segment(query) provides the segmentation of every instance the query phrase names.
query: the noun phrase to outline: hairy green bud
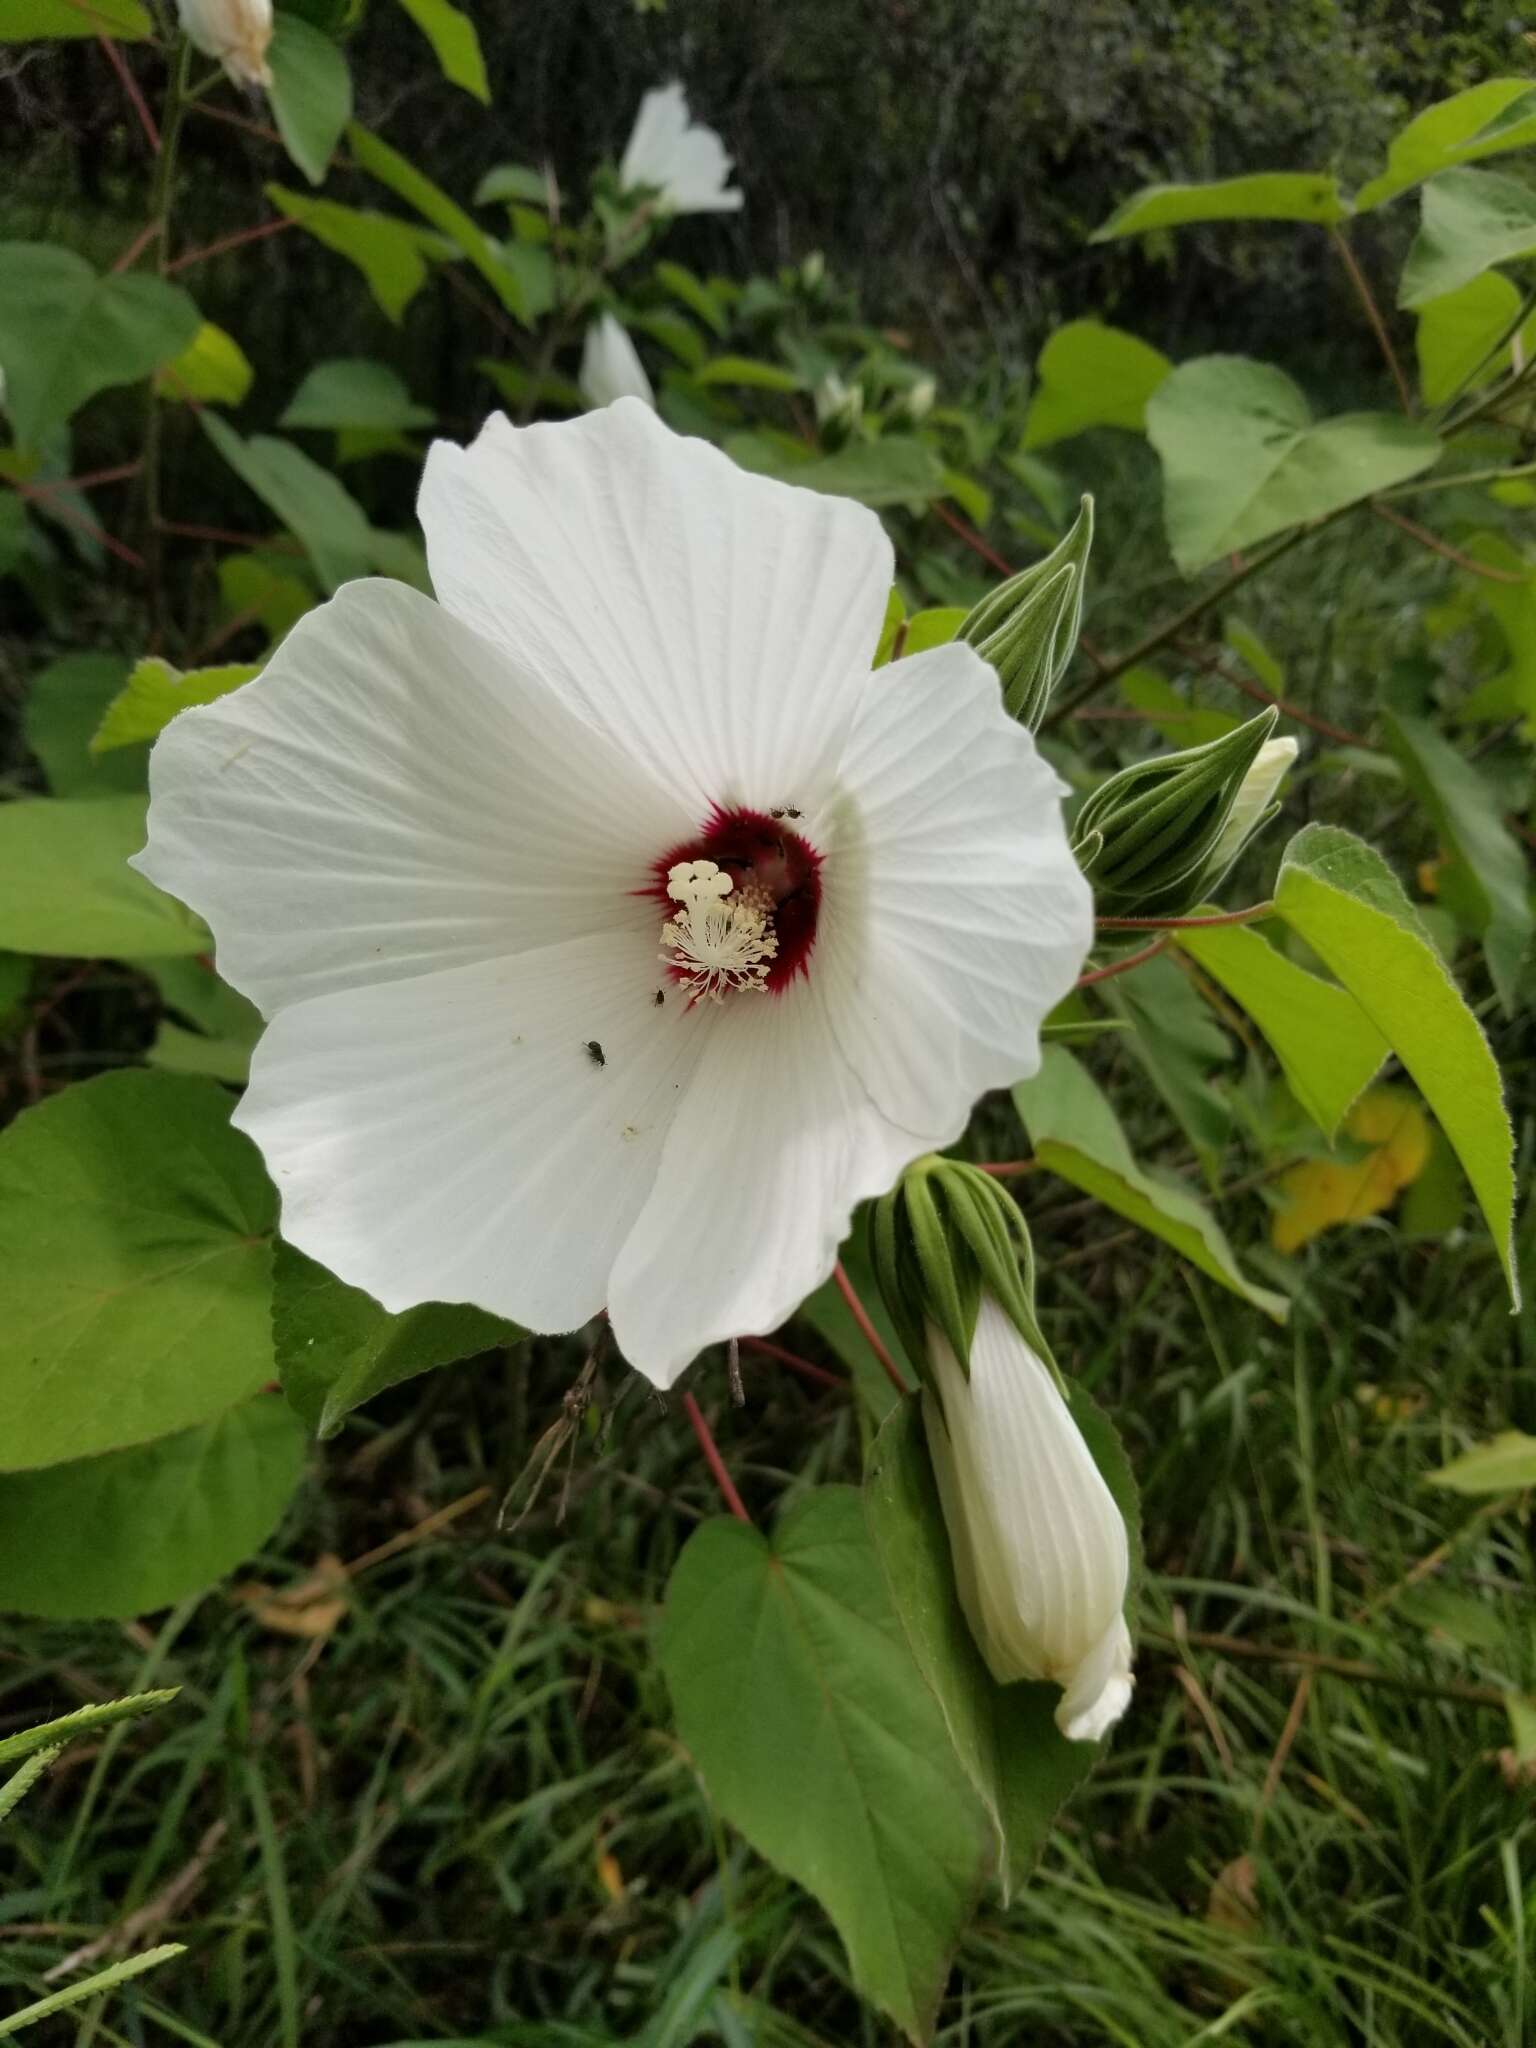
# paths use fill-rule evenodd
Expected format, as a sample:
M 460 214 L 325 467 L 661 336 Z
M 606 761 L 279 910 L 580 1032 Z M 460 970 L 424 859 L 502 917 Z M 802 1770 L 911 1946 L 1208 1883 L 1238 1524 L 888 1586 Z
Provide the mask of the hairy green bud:
M 870 1233 L 874 1269 L 884 1302 L 908 1355 L 921 1377 L 930 1370 L 929 1327 L 940 1329 L 957 1361 L 968 1361 L 982 1296 L 991 1296 L 1053 1375 L 1059 1377 L 1034 1313 L 1034 1256 L 1023 1215 L 993 1176 L 965 1162 L 930 1153 L 908 1167 L 894 1189 L 873 1206 Z
M 1093 498 L 1084 494 L 1077 520 L 1059 545 L 1041 561 L 1011 577 L 974 608 L 961 625 L 957 637 L 971 645 L 996 669 L 1002 683 L 1005 709 L 1031 731 L 1038 726 L 1052 694 L 1076 648 L 1081 623 L 1087 562 L 1093 539 Z
M 1092 885 L 1101 914 L 1128 916 L 1178 916 L 1216 888 L 1249 837 L 1275 812 L 1270 799 L 1295 752 L 1294 742 L 1270 740 L 1279 710 L 1270 709 L 1213 742 L 1123 768 L 1093 791 L 1080 808 L 1073 826 L 1073 852 Z

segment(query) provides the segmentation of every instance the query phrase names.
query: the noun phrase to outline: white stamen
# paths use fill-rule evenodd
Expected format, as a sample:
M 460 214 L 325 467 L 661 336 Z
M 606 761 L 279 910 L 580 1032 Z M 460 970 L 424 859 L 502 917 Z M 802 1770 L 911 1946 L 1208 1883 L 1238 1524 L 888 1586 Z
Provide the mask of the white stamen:
M 683 907 L 663 925 L 662 938 L 669 950 L 660 957 L 680 972 L 691 1002 L 707 999 L 718 1003 L 729 989 L 762 990 L 778 943 L 770 927 L 766 894 L 749 887 L 732 898 L 733 879 L 710 860 L 678 863 L 669 870 L 666 894 Z

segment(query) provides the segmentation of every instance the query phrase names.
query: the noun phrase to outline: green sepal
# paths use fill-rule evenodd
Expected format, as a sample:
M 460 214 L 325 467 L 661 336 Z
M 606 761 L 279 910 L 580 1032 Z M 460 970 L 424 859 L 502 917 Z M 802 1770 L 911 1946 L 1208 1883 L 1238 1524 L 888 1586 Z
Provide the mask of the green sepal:
M 1155 916 L 1179 914 L 1210 891 L 1220 876 L 1212 871 L 1212 860 L 1247 774 L 1278 721 L 1278 709 L 1271 707 L 1232 731 L 1206 744 L 1134 764 L 1110 777 L 1087 797 L 1074 822 L 1074 853 L 1103 911 L 1119 915 Z
M 1081 624 L 1087 565 L 1094 529 L 1093 498 L 1084 494 L 1077 518 L 1065 537 L 1048 556 L 1010 578 L 972 609 L 956 636 L 971 645 L 996 669 L 1002 685 L 1005 710 L 1031 731 L 1039 725 L 1051 695 L 1076 650 Z

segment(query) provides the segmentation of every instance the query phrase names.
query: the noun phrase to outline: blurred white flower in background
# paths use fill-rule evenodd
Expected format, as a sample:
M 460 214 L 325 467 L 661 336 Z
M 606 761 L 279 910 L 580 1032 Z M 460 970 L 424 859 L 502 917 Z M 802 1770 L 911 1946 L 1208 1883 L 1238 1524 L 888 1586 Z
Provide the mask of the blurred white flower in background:
M 733 164 L 716 132 L 702 124 L 692 123 L 682 84 L 675 82 L 645 93 L 620 166 L 620 181 L 625 192 L 645 188 L 656 191 L 655 210 L 669 214 L 737 211 L 743 206 L 743 194 L 727 184 Z
M 604 407 L 623 397 L 633 397 L 654 408 L 655 392 L 628 332 L 612 313 L 605 312 L 587 328 L 578 385 L 591 407 Z
M 1126 1524 L 1051 1372 L 990 1294 L 982 1294 L 966 1373 L 938 1328 L 929 1326 L 929 1366 L 933 1385 L 924 1387 L 923 1410 L 962 1606 L 987 1666 L 998 1683 L 1051 1679 L 1063 1688 L 1056 1724 L 1069 1740 L 1098 1740 L 1123 1716 L 1132 1694 L 1131 1643 L 1123 1612 L 1130 1566 Z
M 177 0 L 181 25 L 196 49 L 221 62 L 230 78 L 244 87 L 270 87 L 272 78 L 265 56 L 273 34 L 273 0 Z
M 1001 706 L 996 674 L 965 644 L 943 646 L 871 672 L 894 567 L 878 517 L 858 504 L 756 476 L 624 398 L 575 421 L 517 429 L 495 416 L 469 448 L 435 444 L 419 501 L 437 603 L 396 581 L 355 581 L 298 623 L 254 682 L 166 727 L 152 754 L 149 845 L 136 863 L 212 925 L 221 973 L 270 1019 L 236 1121 L 260 1145 L 281 1195 L 284 1237 L 396 1312 L 433 1300 L 472 1302 L 541 1333 L 574 1330 L 605 1306 L 631 1364 L 665 1386 L 709 1343 L 774 1330 L 830 1272 L 856 1203 L 888 1188 L 909 1159 L 957 1139 L 979 1094 L 1037 1070 L 1041 1020 L 1072 986 L 1092 938 L 1090 893 L 1069 852 L 1057 776 Z

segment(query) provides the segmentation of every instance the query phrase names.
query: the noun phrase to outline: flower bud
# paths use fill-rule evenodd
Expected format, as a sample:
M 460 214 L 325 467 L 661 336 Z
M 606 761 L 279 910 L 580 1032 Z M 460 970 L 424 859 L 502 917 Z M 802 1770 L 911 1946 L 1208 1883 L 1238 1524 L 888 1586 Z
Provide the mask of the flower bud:
M 654 390 L 629 334 L 611 312 L 605 312 L 587 328 L 578 382 L 583 396 L 593 408 L 605 406 L 624 396 L 635 396 L 654 409 Z
M 877 1277 L 890 1314 L 923 1381 L 922 1408 L 961 1604 L 981 1656 L 997 1683 L 1048 1679 L 1063 1688 L 1056 1723 L 1069 1740 L 1098 1740 L 1122 1715 L 1131 1695 L 1131 1643 L 1123 1612 L 1129 1575 L 1129 1543 L 1124 1519 L 1077 1425 L 1034 1313 L 1033 1255 L 1021 1213 L 990 1176 L 963 1162 L 932 1155 L 915 1163 L 872 1213 L 872 1246 Z
M 1248 798 L 1248 778 L 1258 769 L 1279 714 L 1271 708 L 1211 743 L 1135 764 L 1110 777 L 1087 797 L 1074 822 L 1074 853 L 1093 887 L 1101 914 L 1125 916 L 1176 916 L 1198 903 L 1221 880 L 1241 844 L 1262 821 L 1268 798 L 1289 760 L 1272 757 Z M 1233 846 L 1231 829 L 1241 801 L 1244 807 Z M 1295 751 L 1292 741 L 1273 744 Z
M 265 57 L 273 32 L 273 0 L 177 0 L 180 23 L 195 48 L 221 62 L 230 79 L 249 88 L 269 87 L 273 79 Z
M 1081 622 L 1087 562 L 1093 536 L 1093 499 L 1085 494 L 1074 526 L 1048 557 L 1009 578 L 971 611 L 956 636 L 971 645 L 995 668 L 1002 683 L 1005 709 L 1032 731 L 1039 725 L 1050 697 L 1076 649 Z
M 1055 1716 L 1058 1728 L 1071 1741 L 1097 1741 L 1122 1717 L 1132 1694 L 1132 1647 L 1123 1611 L 1130 1569 L 1126 1525 L 1050 1370 L 991 1296 L 982 1294 L 966 1368 L 962 1367 L 939 1328 L 931 1326 L 922 1413 L 949 1537 L 961 1604 L 988 1669 L 1000 1685 L 1023 1679 L 1054 1681 L 1063 1689 Z
M 1266 740 L 1244 778 L 1212 857 L 1212 866 L 1224 874 L 1234 862 L 1248 840 L 1275 814 L 1279 804 L 1274 801 L 1278 787 L 1298 755 L 1298 742 L 1292 737 Z

